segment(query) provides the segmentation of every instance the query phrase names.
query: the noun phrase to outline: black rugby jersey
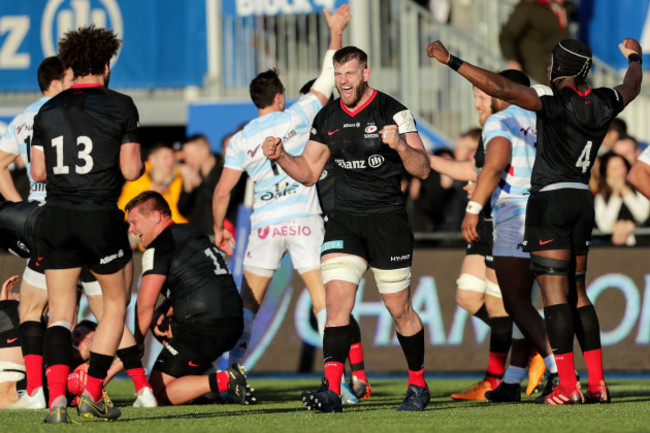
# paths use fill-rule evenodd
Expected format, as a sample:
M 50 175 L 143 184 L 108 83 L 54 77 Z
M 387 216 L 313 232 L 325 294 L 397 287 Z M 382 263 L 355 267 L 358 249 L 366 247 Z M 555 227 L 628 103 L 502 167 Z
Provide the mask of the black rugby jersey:
M 32 146 L 43 148 L 47 171 L 47 191 L 48 203 L 63 200 L 70 204 L 80 205 L 97 204 L 108 207 L 114 207 L 124 182 L 119 160 L 121 145 L 130 142 L 139 142 L 138 123 L 138 112 L 130 97 L 98 85 L 77 85 L 59 94 L 43 105 L 35 118 Z
M 542 108 L 537 114 L 537 126 L 538 136 L 536 157 L 531 179 L 531 191 L 535 192 L 550 184 L 565 182 L 573 182 L 588 184 L 591 170 L 599 148 L 611 122 L 624 109 L 622 97 L 615 89 L 607 88 L 589 89 L 582 94 L 570 86 L 554 90 L 552 95 L 541 95 Z M 547 92 L 551 88 L 546 87 Z
M 42 209 L 42 203 L 35 201 L 22 201 L 18 202 L 6 202 L 0 205 L 0 247 L 5 250 L 9 251 L 16 255 L 26 258 L 30 257 L 31 253 L 36 243 L 35 235 L 38 215 Z
M 335 187 L 334 164 L 330 158 L 326 164 L 319 180 L 316 185 L 320 204 L 323 215 L 325 216 L 329 215 L 333 211 L 335 204 Z
M 328 146 L 330 153 L 330 161 L 333 162 L 335 182 L 335 209 L 354 214 L 367 214 L 404 208 L 405 197 L 400 188 L 403 164 L 397 152 L 382 142 L 379 132 L 386 124 L 396 124 L 392 117 L 398 112 L 408 110 L 405 106 L 393 98 L 374 89 L 373 94 L 363 106 L 352 112 L 338 99 L 329 104 L 318 113 L 313 123 L 310 139 Z
M 166 282 L 161 293 L 172 302 L 175 320 L 179 322 L 191 322 L 222 318 L 241 317 L 243 313 L 243 304 L 232 276 L 223 258 L 216 247 L 207 236 L 187 224 L 170 224 L 149 246 L 142 256 L 142 268 L 143 276 L 154 274 L 167 276 Z

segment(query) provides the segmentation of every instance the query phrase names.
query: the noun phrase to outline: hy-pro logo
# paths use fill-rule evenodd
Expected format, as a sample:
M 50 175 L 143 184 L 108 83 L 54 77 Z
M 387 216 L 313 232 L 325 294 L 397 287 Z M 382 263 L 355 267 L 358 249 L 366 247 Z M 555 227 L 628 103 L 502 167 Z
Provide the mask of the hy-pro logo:
M 67 31 L 92 24 L 98 27 L 111 28 L 120 39 L 124 39 L 122 14 L 116 0 L 49 0 L 44 10 L 41 25 L 41 44 L 45 56 L 53 56 L 57 54 L 57 42 Z M 114 64 L 119 56 L 119 52 L 112 62 Z

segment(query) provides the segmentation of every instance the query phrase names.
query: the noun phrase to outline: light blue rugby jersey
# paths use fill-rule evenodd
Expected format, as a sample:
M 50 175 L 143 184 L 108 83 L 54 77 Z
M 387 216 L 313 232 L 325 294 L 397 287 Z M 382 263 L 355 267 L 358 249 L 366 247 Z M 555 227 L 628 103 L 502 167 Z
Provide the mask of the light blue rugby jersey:
M 492 215 L 494 219 L 494 224 L 525 214 L 526 206 L 530 191 L 530 179 L 536 154 L 536 143 L 537 139 L 536 124 L 536 113 L 521 108 L 515 105 L 511 106 L 489 117 L 484 125 L 482 133 L 487 152 L 491 139 L 495 137 L 503 137 L 509 140 L 511 144 L 511 152 L 510 161 L 503 173 L 497 187 L 491 197 L 492 209 Z
M 225 167 L 246 172 L 255 184 L 254 209 L 251 219 L 251 230 L 288 220 L 321 214 L 321 210 L 315 186 L 307 187 L 296 181 L 286 174 L 278 164 L 272 162 L 263 155 L 262 145 L 265 138 L 270 136 L 282 138 L 285 151 L 294 156 L 302 154 L 308 140 L 312 122 L 322 107 L 320 100 L 312 93 L 308 93 L 284 111 L 270 113 L 253 120 L 231 138 L 226 151 Z
M 30 192 L 28 200 L 45 201 L 46 195 L 46 187 L 45 183 L 35 182 L 32 177 L 30 169 L 31 161 L 31 150 L 27 148 L 31 143 L 33 128 L 34 118 L 42 106 L 51 98 L 44 96 L 26 108 L 12 120 L 5 133 L 0 140 L 0 150 L 16 155 L 20 155 L 25 163 L 30 184 Z

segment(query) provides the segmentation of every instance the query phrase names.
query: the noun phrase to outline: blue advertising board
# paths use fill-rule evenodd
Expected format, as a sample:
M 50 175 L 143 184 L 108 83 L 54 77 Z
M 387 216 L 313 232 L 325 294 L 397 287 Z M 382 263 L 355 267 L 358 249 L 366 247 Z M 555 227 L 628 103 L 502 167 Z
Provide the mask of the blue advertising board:
M 171 0 L 23 0 L 0 2 L 0 91 L 38 91 L 35 72 L 43 58 L 57 54 L 57 40 L 69 29 L 92 24 L 113 29 L 125 42 L 113 63 L 111 86 L 122 88 L 163 88 L 201 85 L 207 69 L 205 0 L 186 0 L 182 2 Z
M 224 16 L 258 16 L 263 15 L 268 16 L 306 14 L 319 13 L 324 9 L 333 10 L 344 4 L 349 3 L 349 0 L 222 0 L 222 12 Z

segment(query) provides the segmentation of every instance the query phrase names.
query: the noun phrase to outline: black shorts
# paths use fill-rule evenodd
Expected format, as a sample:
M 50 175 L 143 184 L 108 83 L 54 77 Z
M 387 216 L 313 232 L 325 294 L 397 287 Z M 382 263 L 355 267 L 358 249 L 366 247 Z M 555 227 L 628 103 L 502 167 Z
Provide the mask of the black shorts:
M 217 319 L 210 325 L 199 325 L 187 323 L 180 323 L 172 322 L 172 338 L 162 349 L 154 365 L 153 369 L 169 375 L 176 378 L 189 375 L 200 375 L 210 368 L 215 360 L 223 353 L 233 348 L 239 339 L 243 331 L 243 317 Z
M 594 223 L 594 211 L 593 196 L 589 190 L 569 189 L 561 189 L 552 191 L 531 193 L 527 206 L 526 213 L 524 241 L 524 251 L 530 252 L 535 251 L 563 249 L 571 249 L 573 255 L 584 255 L 588 253 L 592 230 Z
M 19 328 L 18 301 L 10 300 L 0 301 L 0 348 L 20 347 Z
M 131 260 L 132 254 L 127 234 L 128 229 L 124 219 L 124 213 L 118 209 L 83 210 L 78 208 L 72 208 L 55 206 L 48 203 L 44 206 L 38 227 L 37 246 L 38 255 L 43 258 L 41 266 L 45 269 L 66 269 L 87 266 L 91 271 L 101 274 L 111 274 L 120 270 Z
M 384 213 L 365 215 L 354 215 L 337 212 L 330 215 L 324 238 L 324 242 L 321 251 L 321 256 L 330 253 L 343 253 L 359 256 L 366 260 L 370 266 L 380 269 L 399 269 L 411 266 L 412 260 L 414 236 L 405 211 L 399 210 Z
M 488 268 L 494 269 L 494 262 L 492 254 L 493 244 L 493 223 L 491 218 L 486 219 L 484 212 L 479 212 L 479 221 L 476 228 L 479 237 L 479 239 L 475 244 L 467 244 L 466 255 L 480 255 L 485 257 L 485 263 Z

